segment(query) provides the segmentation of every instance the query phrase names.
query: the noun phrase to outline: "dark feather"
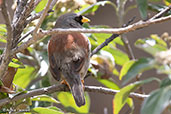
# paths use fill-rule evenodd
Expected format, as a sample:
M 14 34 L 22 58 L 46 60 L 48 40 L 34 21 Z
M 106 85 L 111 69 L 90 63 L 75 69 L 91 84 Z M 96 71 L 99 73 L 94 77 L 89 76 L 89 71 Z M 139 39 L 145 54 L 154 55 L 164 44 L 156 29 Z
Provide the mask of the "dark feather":
M 61 73 L 59 68 L 56 63 L 54 56 L 52 55 L 53 56 L 49 56 L 50 67 L 50 71 L 53 77 L 58 81 L 59 81 L 61 77 Z

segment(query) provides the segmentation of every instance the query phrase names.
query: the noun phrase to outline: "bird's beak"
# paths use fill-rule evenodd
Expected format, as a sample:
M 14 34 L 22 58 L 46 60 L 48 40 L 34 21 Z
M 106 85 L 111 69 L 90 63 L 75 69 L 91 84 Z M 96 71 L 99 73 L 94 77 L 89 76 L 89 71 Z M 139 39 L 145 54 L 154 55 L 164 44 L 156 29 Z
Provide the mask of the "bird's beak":
M 80 21 L 83 23 L 90 22 L 90 20 L 86 17 L 83 16 L 82 20 Z

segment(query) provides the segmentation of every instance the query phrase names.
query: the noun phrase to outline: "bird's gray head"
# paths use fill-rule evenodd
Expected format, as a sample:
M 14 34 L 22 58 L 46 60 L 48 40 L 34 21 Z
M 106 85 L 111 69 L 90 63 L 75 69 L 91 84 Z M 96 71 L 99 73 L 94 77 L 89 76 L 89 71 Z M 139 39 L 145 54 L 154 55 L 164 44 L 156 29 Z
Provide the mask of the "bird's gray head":
M 55 28 L 82 28 L 82 24 L 86 22 L 89 22 L 89 19 L 81 15 L 79 15 L 75 13 L 66 13 L 68 14 L 61 15 L 57 20 L 55 26 Z

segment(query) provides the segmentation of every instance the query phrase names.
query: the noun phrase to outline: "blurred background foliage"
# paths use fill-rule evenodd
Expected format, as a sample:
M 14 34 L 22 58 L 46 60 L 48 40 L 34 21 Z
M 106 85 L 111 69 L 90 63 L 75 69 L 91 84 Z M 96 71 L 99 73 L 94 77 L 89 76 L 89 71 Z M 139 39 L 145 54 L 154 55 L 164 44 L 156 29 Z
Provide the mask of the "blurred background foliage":
M 141 114 L 161 114 L 166 109 L 171 110 L 168 106 L 171 101 L 171 62 L 169 57 L 162 59 L 160 55 L 170 49 L 171 43 L 171 36 L 167 33 L 163 33 L 163 35 L 152 34 L 147 38 L 140 38 L 135 42 L 135 46 L 145 52 L 151 54 L 150 58 L 144 57 L 137 59 L 130 57 L 129 54 L 117 47 L 125 47 L 125 40 L 126 36 L 120 36 L 114 39 L 114 41 L 110 43 L 91 58 L 91 64 L 88 72 L 89 76 L 93 76 L 98 82 L 111 89 L 120 90 L 120 92 L 115 95 L 113 99 L 113 114 L 118 114 L 126 103 L 130 108 L 133 113 L 134 107 L 133 99 L 129 97 L 130 92 L 133 92 L 144 84 L 155 80 L 160 86 L 155 90 L 151 91 L 150 96 L 143 103 L 141 110 Z M 48 69 L 48 62 L 47 47 L 50 36 L 47 36 L 29 47 L 22 52 L 17 54 L 13 59 L 9 65 L 8 71 L 15 79 L 10 79 L 6 82 L 0 82 L 1 90 L 0 95 L 0 99 L 8 97 L 13 97 L 19 94 L 27 93 L 27 91 L 45 87 L 59 83 L 55 81 L 52 78 Z M 57 4 L 54 6 L 53 11 L 48 15 L 42 24 L 41 28 L 45 30 L 52 29 L 56 19 L 61 15 L 70 12 L 74 12 L 85 15 L 94 15 L 98 9 L 107 4 L 113 6 L 118 18 L 118 28 L 125 24 L 123 20 L 125 15 L 131 10 L 138 7 L 142 20 L 147 20 L 149 11 L 157 13 L 171 4 L 171 0 L 136 0 L 136 4 L 130 6 L 126 6 L 127 0 L 116 0 L 116 2 L 106 1 L 86 0 L 58 0 Z M 1 107 L 0 113 L 5 113 L 11 111 L 15 111 L 15 113 L 24 113 L 28 114 L 35 113 L 42 114 L 87 113 L 91 113 L 89 111 L 91 104 L 91 100 L 87 92 L 85 92 L 86 100 L 86 105 L 79 108 L 76 106 L 71 94 L 68 92 L 60 92 L 50 95 L 41 95 L 30 98 L 20 100 L 10 104 Z M 92 50 L 102 43 L 112 34 L 96 33 L 91 34 L 86 34 L 90 39 L 92 46 Z M 162 80 L 152 76 L 148 79 L 140 81 L 138 76 L 143 75 L 144 72 L 152 69 L 156 69 L 156 72 L 165 74 L 165 76 Z M 6 42 L 6 28 L 5 24 L 0 24 L 0 41 L 3 46 Z M 41 12 L 44 8 L 48 0 L 42 0 L 34 10 L 31 15 Z M 39 20 L 35 20 L 23 30 L 22 36 L 34 28 L 38 21 Z M 104 25 L 94 25 L 84 24 L 84 27 L 92 29 L 99 28 L 111 28 L 110 26 Z M 18 45 L 28 40 L 28 36 Z M 1 55 L 5 48 L 0 48 L 0 53 Z M 121 80 L 122 84 L 118 83 L 115 79 Z M 164 15 L 170 15 L 171 11 L 169 11 Z M 9 81 L 13 81 L 13 83 L 9 85 Z M 133 78 L 135 81 L 130 83 Z M 5 88 L 5 90 L 1 89 Z

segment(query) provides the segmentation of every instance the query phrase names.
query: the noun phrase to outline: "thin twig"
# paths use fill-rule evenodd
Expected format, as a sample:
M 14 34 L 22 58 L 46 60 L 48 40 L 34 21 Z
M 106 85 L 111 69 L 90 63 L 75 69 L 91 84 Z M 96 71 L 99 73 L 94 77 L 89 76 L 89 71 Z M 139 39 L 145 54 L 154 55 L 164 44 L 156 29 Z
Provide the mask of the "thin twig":
M 6 1 L 4 0 L 3 0 L 1 4 L 0 5 L 2 14 L 5 21 L 6 26 L 7 30 L 7 41 L 4 53 L 3 54 L 1 57 L 2 57 L 1 60 L 2 60 L 0 64 L 0 79 L 1 79 L 7 69 L 7 67 L 10 61 L 11 56 L 10 55 L 11 48 L 12 44 L 12 31 L 11 20 L 10 15 L 7 9 Z
M 14 29 L 13 36 L 13 44 L 12 46 L 13 48 L 16 47 L 18 41 L 21 35 L 21 34 L 26 26 L 27 26 L 26 21 L 26 20 L 29 16 L 32 11 L 33 11 L 34 5 L 34 0 L 30 0 L 28 3 L 23 6 L 22 5 L 22 4 L 24 0 L 22 1 L 21 1 L 19 5 L 16 10 L 16 12 L 18 11 L 17 9 L 19 9 L 20 12 L 19 13 L 15 13 L 17 15 L 14 15 L 13 23 L 12 24 Z M 19 7 L 22 6 L 21 8 L 23 8 L 22 10 L 18 8 Z
M 34 20 L 40 18 L 41 14 L 42 16 L 43 11 L 42 11 L 38 13 L 33 15 L 34 16 L 30 16 L 27 20 L 26 23 L 28 24 Z M 58 0 L 53 0 L 50 5 L 49 9 L 47 13 L 49 13 L 54 11 L 52 10 L 55 5 L 56 4 Z M 41 0 L 37 0 L 35 3 L 35 6 L 37 6 L 40 1 Z M 48 15 L 49 14 L 47 14 L 47 15 Z
M 19 43 L 26 38 L 32 33 L 33 33 L 34 29 L 32 30 L 31 30 L 25 34 L 24 35 L 24 36 L 19 39 L 17 43 L 18 44 Z
M 23 99 L 39 95 L 46 94 L 51 94 L 55 92 L 64 91 L 69 91 L 68 87 L 65 85 L 54 85 L 47 87 L 33 90 L 26 92 L 28 93 L 19 94 L 13 97 L 14 98 L 9 98 L 1 99 L 0 102 L 0 106 L 2 106 L 8 103 L 17 101 Z M 119 90 L 115 90 L 103 87 L 89 86 L 85 86 L 85 91 L 90 92 L 94 92 L 101 93 L 105 94 L 114 95 L 119 92 Z M 147 98 L 150 95 L 146 95 L 135 93 L 130 93 L 129 97 L 141 99 Z
M 129 41 L 126 36 L 126 35 L 123 34 L 121 39 L 124 44 L 124 45 L 126 52 L 127 53 L 130 60 L 134 60 L 135 58 L 133 51 L 130 45 Z
M 43 13 L 40 18 L 38 23 L 35 28 L 33 34 L 33 38 L 35 38 L 37 34 L 37 32 L 41 25 L 49 9 L 50 5 L 52 1 L 53 0 L 48 0 L 48 2 L 43 12 Z
M 104 42 L 98 46 L 92 51 L 91 56 L 93 56 L 95 54 L 105 46 L 106 46 L 117 37 L 120 35 L 118 34 L 113 34 L 113 35 L 109 37 L 109 38 L 104 41 L 106 42 Z M 132 22 L 134 22 L 132 21 L 136 18 L 134 16 L 132 19 L 127 22 L 127 23 L 122 26 L 122 27 L 126 27 L 127 26 Z
M 104 42 L 98 46 L 92 51 L 91 56 L 93 56 L 95 54 L 105 46 L 106 46 L 117 37 L 120 35 L 118 34 L 113 34 L 112 36 L 105 40 L 105 42 Z
M 18 53 L 19 52 L 23 50 L 29 46 L 42 38 L 47 35 L 51 35 L 63 33 L 71 33 L 75 32 L 84 33 L 108 33 L 121 34 L 126 33 L 132 31 L 136 31 L 134 30 L 142 28 L 156 23 L 160 23 L 168 20 L 171 20 L 171 15 L 168 16 L 164 17 L 163 17 L 156 19 L 148 21 L 140 21 L 131 25 L 130 25 L 126 27 L 121 28 L 105 29 L 80 29 L 76 28 L 68 29 L 64 29 L 58 28 L 50 30 L 42 30 L 37 34 L 37 38 L 35 39 L 31 37 L 28 41 L 22 44 L 18 47 L 17 46 L 14 50 L 13 48 L 12 54 Z
M 156 19 L 160 17 L 166 13 L 171 9 L 171 4 L 170 6 L 161 11 L 157 14 L 152 17 L 152 18 L 149 19 L 152 20 Z
M 26 21 L 25 25 L 26 23 L 26 25 L 31 23 L 33 21 L 37 19 L 39 19 L 43 12 L 38 12 L 40 13 L 37 13 L 29 17 L 28 18 Z M 54 11 L 50 9 L 48 12 L 49 13 L 45 16 L 48 16 L 50 12 L 52 12 Z

